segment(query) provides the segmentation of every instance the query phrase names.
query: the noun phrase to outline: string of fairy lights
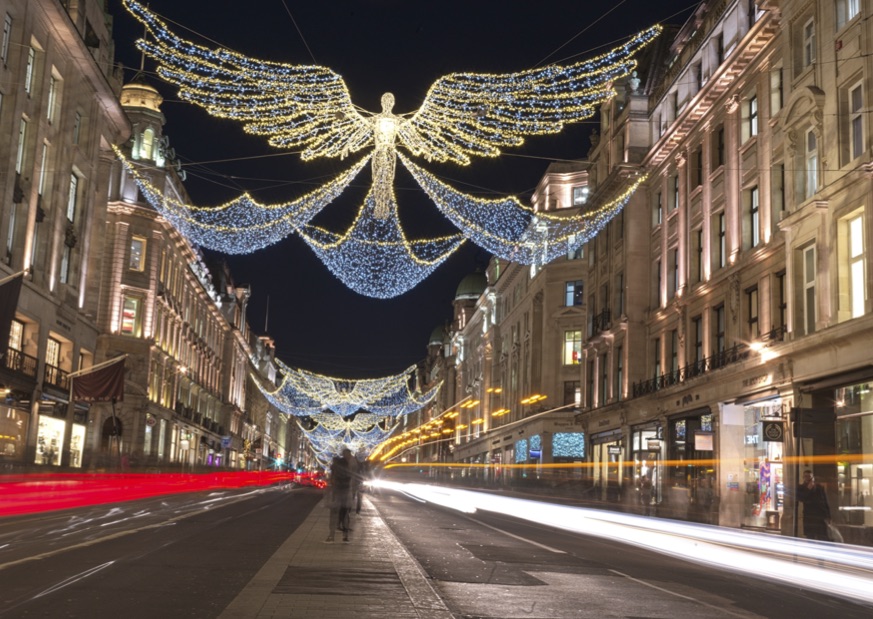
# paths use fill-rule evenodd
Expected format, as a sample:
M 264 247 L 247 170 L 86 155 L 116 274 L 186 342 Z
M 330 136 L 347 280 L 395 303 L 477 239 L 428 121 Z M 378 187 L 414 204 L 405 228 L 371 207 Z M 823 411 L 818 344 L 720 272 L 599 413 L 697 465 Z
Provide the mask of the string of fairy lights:
M 467 166 L 473 157 L 499 157 L 505 147 L 520 147 L 528 136 L 559 133 L 565 125 L 590 118 L 598 106 L 615 95 L 613 84 L 636 68 L 635 54 L 661 33 L 658 25 L 639 33 L 620 46 L 589 60 L 504 74 L 454 73 L 436 79 L 418 110 L 406 115 L 393 113 L 394 95 L 385 92 L 380 113 L 361 112 L 354 104 L 343 78 L 327 67 L 258 60 L 224 48 L 211 49 L 179 37 L 160 18 L 135 0 L 122 0 L 127 10 L 147 28 L 137 47 L 157 63 L 157 74 L 178 88 L 179 98 L 200 106 L 215 117 L 238 121 L 246 132 L 266 137 L 272 147 L 299 150 L 301 159 L 342 158 L 370 149 L 354 165 L 313 191 L 292 201 L 273 205 L 260 204 L 247 193 L 215 208 L 192 206 L 153 180 L 158 174 L 118 156 L 148 202 L 194 244 L 226 253 L 251 253 L 297 233 L 341 282 L 360 294 L 378 298 L 393 298 L 417 286 L 468 239 L 499 257 L 524 264 L 544 264 L 585 244 L 624 206 L 643 179 L 637 179 L 599 207 L 567 215 L 534 212 L 514 197 L 486 200 L 457 191 L 414 163 L 410 157 Z M 349 380 L 314 374 L 278 363 L 283 378 L 275 390 L 255 381 L 270 403 L 299 422 L 319 460 L 326 462 L 345 447 L 368 452 L 391 435 L 397 418 L 421 409 L 436 397 L 438 386 L 421 395 L 411 388 L 412 369 L 380 379 Z M 400 223 L 394 191 L 395 170 L 398 159 L 442 213 L 462 232 L 438 238 L 408 240 Z M 371 168 L 371 186 L 351 227 L 341 234 L 312 224 L 313 218 L 344 192 L 368 162 Z M 438 423 L 427 431 L 436 438 L 443 432 Z
M 374 188 L 368 194 L 351 227 L 341 235 L 313 225 L 302 226 L 298 233 L 330 271 L 349 288 L 360 294 L 376 298 L 392 298 L 410 290 L 431 273 L 463 244 L 465 238 L 459 234 L 426 240 L 408 241 L 399 222 L 395 195 L 391 186 L 388 197 L 387 212 L 380 217 L 374 214 L 379 207 Z
M 473 156 L 499 157 L 502 148 L 521 146 L 527 136 L 559 133 L 565 125 L 591 118 L 597 106 L 615 95 L 613 83 L 636 68 L 635 54 L 660 34 L 660 26 L 651 27 L 606 53 L 589 60 L 505 74 L 455 73 L 438 78 L 415 113 L 399 115 L 393 112 L 394 96 L 385 92 L 380 113 L 361 112 L 355 107 L 342 77 L 325 67 L 257 60 L 225 48 L 211 49 L 176 36 L 162 19 L 134 0 L 123 0 L 128 10 L 145 25 L 147 36 L 136 45 L 156 62 L 159 76 L 178 87 L 179 97 L 202 107 L 213 116 L 235 120 L 249 133 L 266 136 L 273 147 L 300 149 L 301 159 L 342 158 L 371 147 L 373 152 L 318 189 L 294 201 L 272 206 L 259 204 L 247 194 L 214 209 L 194 207 L 168 197 L 127 161 L 126 166 L 151 204 L 196 244 L 228 253 L 251 253 L 297 232 L 339 281 L 360 294 L 377 298 L 395 298 L 419 284 L 468 239 L 504 259 L 527 264 L 543 264 L 582 245 L 622 208 L 640 182 L 635 182 L 617 198 L 583 215 L 563 217 L 533 212 L 513 197 L 487 201 L 456 191 L 412 162 L 409 155 L 431 161 L 469 165 Z M 438 238 L 408 241 L 399 222 L 393 185 L 398 158 L 440 210 L 463 233 Z M 351 227 L 341 234 L 309 223 L 314 216 L 340 195 L 368 161 L 372 167 L 371 187 Z
M 291 367 L 276 359 L 276 364 L 282 376 L 277 388 L 273 389 L 266 385 L 256 376 L 252 376 L 254 382 L 270 403 L 283 413 L 295 417 L 317 458 L 326 464 L 345 447 L 356 453 L 369 454 L 375 446 L 383 442 L 395 429 L 401 417 L 415 412 L 431 403 L 438 394 L 441 383 L 422 393 L 412 388 L 415 366 L 411 366 L 401 373 L 373 379 L 350 379 L 327 376 Z

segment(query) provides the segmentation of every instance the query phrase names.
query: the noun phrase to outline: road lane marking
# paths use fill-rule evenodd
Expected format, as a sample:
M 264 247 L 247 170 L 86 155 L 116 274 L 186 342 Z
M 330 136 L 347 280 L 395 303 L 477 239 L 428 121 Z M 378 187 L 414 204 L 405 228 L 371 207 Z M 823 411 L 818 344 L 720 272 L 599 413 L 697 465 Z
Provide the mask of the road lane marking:
M 483 526 L 510 537 L 527 543 L 556 554 L 566 554 L 565 551 L 548 546 L 512 533 L 485 523 L 481 521 L 468 516 L 464 516 L 465 518 Z
M 630 576 L 614 569 L 609 569 L 608 571 L 639 584 L 652 588 L 667 594 L 693 602 L 732 616 L 747 619 L 750 615 L 733 612 L 723 607 L 716 606 L 690 596 L 684 595 L 679 593 Z
M 116 562 L 114 561 L 110 561 L 92 568 L 81 573 L 70 577 L 54 585 L 32 597 L 31 600 L 36 599 L 54 592 L 72 584 L 74 584 L 110 566 Z

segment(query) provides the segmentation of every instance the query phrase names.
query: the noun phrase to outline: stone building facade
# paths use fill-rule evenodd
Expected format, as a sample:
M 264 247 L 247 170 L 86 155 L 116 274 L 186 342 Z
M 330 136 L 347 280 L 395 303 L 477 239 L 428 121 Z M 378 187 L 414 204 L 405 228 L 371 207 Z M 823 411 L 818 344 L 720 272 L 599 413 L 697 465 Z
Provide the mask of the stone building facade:
M 589 204 L 641 174 L 647 179 L 617 219 L 590 241 L 577 262 L 558 260 L 540 270 L 491 261 L 487 287 L 474 306 L 482 317 L 451 328 L 455 356 L 463 342 L 465 355 L 480 352 L 480 359 L 455 358 L 459 395 L 473 378 L 504 389 L 504 399 L 480 412 L 487 435 L 458 435 L 454 458 L 460 463 L 513 443 L 512 461 L 532 462 L 518 456 L 521 434 L 500 436 L 499 425 L 517 421 L 528 393 L 542 392 L 547 410 L 559 408 L 576 380 L 579 392 L 574 431 L 585 434 L 585 455 L 578 469 L 595 501 L 620 501 L 623 508 L 716 524 L 795 534 L 802 529 L 793 491 L 803 469 L 809 468 L 826 487 L 834 516 L 847 541 L 870 544 L 873 519 L 870 458 L 873 451 L 873 367 L 867 344 L 873 322 L 871 307 L 871 135 L 869 115 L 873 7 L 869 2 L 768 0 L 757 2 L 704 0 L 683 27 L 670 30 L 642 57 L 637 75 L 617 85 L 618 96 L 603 107 L 586 164 Z M 577 325 L 583 333 L 574 369 L 563 362 L 560 334 Z M 581 302 L 554 302 L 549 283 L 580 282 Z M 643 480 L 654 483 L 653 505 L 639 505 Z M 515 410 L 506 420 L 492 418 L 497 407 Z M 484 322 L 494 312 L 494 327 Z

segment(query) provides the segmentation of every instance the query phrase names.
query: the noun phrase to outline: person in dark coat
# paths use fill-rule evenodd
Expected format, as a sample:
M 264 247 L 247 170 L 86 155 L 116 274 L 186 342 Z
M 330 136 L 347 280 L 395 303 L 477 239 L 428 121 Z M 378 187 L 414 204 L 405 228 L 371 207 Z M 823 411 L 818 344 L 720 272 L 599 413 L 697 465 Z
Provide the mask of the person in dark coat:
M 353 472 L 346 454 L 350 450 L 344 449 L 342 455 L 332 458 L 327 500 L 330 510 L 329 524 L 330 528 L 329 534 L 325 542 L 330 543 L 334 541 L 334 533 L 338 528 L 343 531 L 343 541 L 349 541 L 349 520 L 348 515 L 352 506 Z
M 827 526 L 831 519 L 831 514 L 825 488 L 816 482 L 811 470 L 804 470 L 802 482 L 797 488 L 797 500 L 803 504 L 803 522 L 804 536 L 809 539 L 828 541 Z

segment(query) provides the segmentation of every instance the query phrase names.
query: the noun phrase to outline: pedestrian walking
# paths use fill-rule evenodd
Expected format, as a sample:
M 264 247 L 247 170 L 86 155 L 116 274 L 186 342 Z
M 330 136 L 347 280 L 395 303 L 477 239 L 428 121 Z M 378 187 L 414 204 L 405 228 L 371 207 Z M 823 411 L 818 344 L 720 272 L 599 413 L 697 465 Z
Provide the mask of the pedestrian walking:
M 330 477 L 328 483 L 328 495 L 326 499 L 330 510 L 329 527 L 329 534 L 325 541 L 331 544 L 334 540 L 335 532 L 340 529 L 343 533 L 343 541 L 349 541 L 349 513 L 352 506 L 352 491 L 353 475 L 352 468 L 346 455 L 351 453 L 348 449 L 344 449 L 342 455 L 334 457 L 331 463 Z
M 804 470 L 802 478 L 802 482 L 797 489 L 797 499 L 803 506 L 803 524 L 804 536 L 809 539 L 828 541 L 828 525 L 832 519 L 825 488 L 816 482 L 811 470 Z

